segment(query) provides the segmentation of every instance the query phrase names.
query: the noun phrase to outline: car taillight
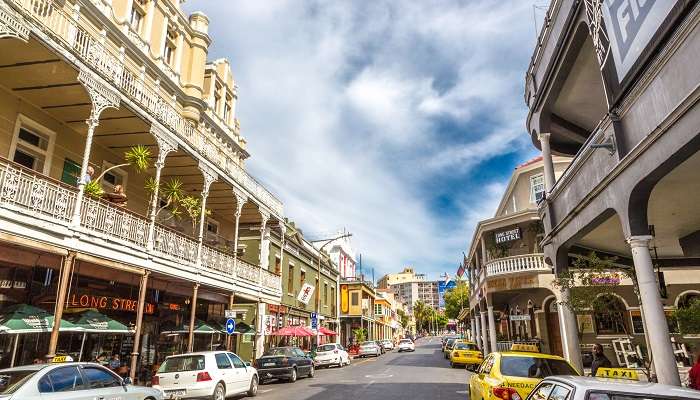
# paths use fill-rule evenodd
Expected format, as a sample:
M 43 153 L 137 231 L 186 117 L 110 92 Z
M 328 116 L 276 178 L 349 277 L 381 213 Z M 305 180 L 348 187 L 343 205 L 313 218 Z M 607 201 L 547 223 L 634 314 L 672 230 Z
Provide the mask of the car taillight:
M 492 390 L 493 393 L 496 398 L 504 400 L 521 400 L 520 396 L 515 389 L 507 387 L 493 387 Z
M 206 372 L 199 372 L 197 375 L 197 382 L 209 381 L 213 380 L 212 379 L 208 372 L 204 371 Z
M 333 351 L 334 354 L 338 354 L 339 352 L 337 349 Z
M 159 385 L 159 376 L 155 375 L 154 375 L 151 380 L 151 382 L 152 386 Z

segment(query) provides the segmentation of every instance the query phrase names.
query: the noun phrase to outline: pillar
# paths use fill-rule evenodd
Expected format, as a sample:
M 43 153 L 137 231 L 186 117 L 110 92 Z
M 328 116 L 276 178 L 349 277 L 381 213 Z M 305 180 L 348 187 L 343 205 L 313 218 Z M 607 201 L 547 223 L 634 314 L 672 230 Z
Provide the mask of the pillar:
M 570 306 L 570 289 L 566 288 L 560 291 L 560 298 L 557 304 L 562 345 L 564 356 L 578 371 L 583 372 L 583 366 L 581 356 L 579 335 L 578 328 L 578 322 L 575 314 Z
M 479 314 L 478 316 L 478 311 L 475 311 L 475 315 L 474 322 L 475 322 L 473 335 L 476 343 L 479 348 L 483 350 L 483 344 L 481 338 L 481 320 Z
M 147 289 L 148 279 L 150 272 L 146 270 L 141 278 L 137 308 L 137 312 L 135 324 L 134 341 L 131 355 L 130 376 L 132 382 L 135 382 L 136 376 L 138 359 L 140 352 L 140 341 L 141 337 L 143 316 L 145 304 L 145 300 Z
M 57 292 L 54 316 L 54 322 L 50 337 L 47 359 L 51 359 L 55 356 L 61 319 L 67 298 L 70 277 L 73 268 L 76 252 L 68 252 L 68 254 L 64 257 L 59 280 L 59 286 Z
M 641 311 L 644 315 L 647 326 L 654 328 L 644 331 L 649 338 L 650 348 L 657 376 L 659 383 L 677 386 L 681 385 L 679 374 L 674 355 L 665 314 L 661 300 L 649 248 L 649 243 L 652 238 L 651 236 L 631 236 L 627 241 L 631 248 L 635 271 L 637 278 L 641 303 Z
M 489 345 L 489 341 L 487 333 L 487 322 L 486 313 L 487 312 L 484 311 L 480 312 L 481 324 L 481 332 L 484 356 L 488 355 L 490 352 Z
M 193 287 L 193 291 L 191 303 L 189 328 L 188 333 L 188 339 L 187 352 L 193 352 L 194 333 L 194 329 L 196 318 L 196 309 L 199 283 L 195 283 Z
M 197 265 L 201 265 L 202 261 L 203 240 L 206 218 L 206 202 L 211 184 L 218 179 L 218 175 L 207 166 L 200 162 L 199 168 L 203 175 L 204 181 L 201 196 L 201 206 L 199 218 L 200 218 L 198 229 Z
M 496 327 L 494 313 L 492 304 L 487 306 L 489 327 L 490 341 L 490 346 L 493 351 L 497 351 L 497 342 Z
M 550 145 L 549 138 L 550 140 L 550 133 L 538 133 L 538 140 L 540 141 L 544 166 L 544 171 L 545 189 L 548 194 L 553 188 L 555 184 L 555 178 L 553 162 Z
M 236 198 L 236 210 L 234 215 L 235 219 L 234 242 L 234 267 L 237 263 L 237 259 L 239 236 L 239 228 L 240 218 L 242 214 L 242 210 L 243 206 L 247 201 L 246 197 L 234 191 L 234 195 Z
M 476 342 L 475 332 L 476 326 L 475 318 L 472 317 L 470 320 L 469 336 L 471 341 Z

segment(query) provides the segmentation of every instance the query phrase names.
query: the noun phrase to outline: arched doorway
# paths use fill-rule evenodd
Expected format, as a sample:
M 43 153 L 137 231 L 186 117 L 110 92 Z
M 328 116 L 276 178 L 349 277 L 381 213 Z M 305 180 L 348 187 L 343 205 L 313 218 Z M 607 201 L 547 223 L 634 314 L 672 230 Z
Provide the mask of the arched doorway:
M 563 351 L 557 306 L 555 298 L 551 298 L 546 304 L 545 309 L 546 323 L 549 341 L 550 352 L 556 355 L 563 356 Z

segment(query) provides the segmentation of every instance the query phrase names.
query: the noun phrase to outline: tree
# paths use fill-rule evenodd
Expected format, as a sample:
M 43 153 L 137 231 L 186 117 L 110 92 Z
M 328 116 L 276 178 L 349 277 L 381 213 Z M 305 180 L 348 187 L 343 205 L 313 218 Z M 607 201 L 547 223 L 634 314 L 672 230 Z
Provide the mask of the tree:
M 685 335 L 696 334 L 700 334 L 700 299 L 696 299 L 687 306 L 688 307 L 680 308 L 674 312 L 674 316 L 677 320 L 680 332 Z
M 97 198 L 101 197 L 105 193 L 100 183 L 106 173 L 112 170 L 129 166 L 133 167 L 138 172 L 144 172 L 149 168 L 150 164 L 151 153 L 149 149 L 142 145 L 138 145 L 132 147 L 124 153 L 124 163 L 112 166 L 103 170 L 99 176 L 88 183 L 84 186 L 85 193 L 89 196 Z
M 398 311 L 397 309 L 397 314 L 399 317 L 399 321 L 403 328 L 408 328 L 409 320 L 409 318 L 403 310 L 399 309 Z
M 432 309 L 426 305 L 423 301 L 417 300 L 414 305 L 413 310 L 414 317 L 416 320 L 416 328 L 419 330 L 423 330 L 426 323 L 429 319 L 430 315 L 428 311 Z
M 444 295 L 445 307 L 445 314 L 448 319 L 456 319 L 462 310 L 469 307 L 469 288 L 467 282 L 458 281 L 457 285 L 452 289 L 448 290 Z

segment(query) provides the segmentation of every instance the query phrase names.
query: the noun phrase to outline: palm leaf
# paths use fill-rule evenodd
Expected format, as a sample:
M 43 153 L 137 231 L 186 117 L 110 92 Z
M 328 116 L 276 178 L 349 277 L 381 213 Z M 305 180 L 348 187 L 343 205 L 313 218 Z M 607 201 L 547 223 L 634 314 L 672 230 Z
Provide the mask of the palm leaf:
M 142 172 L 149 168 L 150 162 L 151 153 L 150 149 L 142 145 L 138 145 L 132 147 L 126 152 L 124 156 L 127 163 L 132 166 L 138 171 Z

